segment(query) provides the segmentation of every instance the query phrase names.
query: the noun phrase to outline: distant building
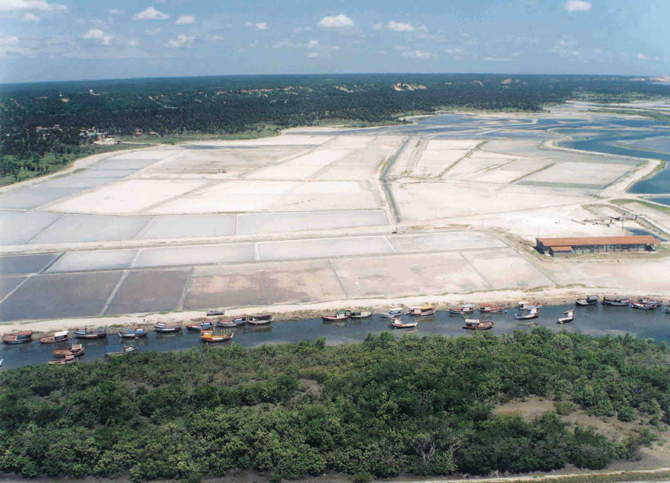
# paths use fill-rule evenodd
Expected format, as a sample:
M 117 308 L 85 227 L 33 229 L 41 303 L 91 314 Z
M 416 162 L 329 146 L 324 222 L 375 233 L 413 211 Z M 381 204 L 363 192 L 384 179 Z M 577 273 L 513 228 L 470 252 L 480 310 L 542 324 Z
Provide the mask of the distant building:
M 653 236 L 649 235 L 643 236 L 620 236 L 586 237 L 546 238 L 536 238 L 536 248 L 540 253 L 555 256 L 560 256 L 574 254 L 597 253 L 636 252 L 653 251 L 661 242 Z

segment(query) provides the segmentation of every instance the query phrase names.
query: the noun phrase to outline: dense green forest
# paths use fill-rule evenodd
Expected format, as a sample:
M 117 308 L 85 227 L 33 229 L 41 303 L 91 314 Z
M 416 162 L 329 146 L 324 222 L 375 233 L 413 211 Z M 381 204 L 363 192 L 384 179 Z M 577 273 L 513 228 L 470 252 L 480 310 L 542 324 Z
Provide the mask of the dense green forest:
M 598 416 L 662 427 L 670 421 L 670 353 L 666 346 L 630 337 L 593 337 L 539 329 L 498 337 L 488 334 L 454 338 L 406 336 L 398 340 L 388 333 L 367 337 L 363 343 L 327 347 L 325 340 L 247 349 L 237 346 L 168 353 L 148 352 L 108 361 L 97 361 L 66 366 L 32 366 L 0 373 L 0 471 L 26 476 L 128 477 L 135 482 L 158 479 L 182 479 L 194 482 L 209 476 L 221 477 L 239 469 L 253 470 L 275 481 L 335 472 L 351 475 L 357 482 L 403 474 L 426 475 L 513 473 L 557 470 L 571 463 L 581 468 L 601 469 L 616 460 L 637 458 L 639 446 L 653 441 L 651 430 L 640 430 L 637 437 L 615 442 L 587 427 L 568 427 L 560 415 L 578 406 Z M 492 412 L 496 404 L 535 395 L 557 401 L 558 412 L 547 413 L 530 422 Z
M 602 98 L 620 98 L 622 94 L 668 95 L 669 87 L 620 77 L 597 77 L 472 74 L 371 74 L 367 75 L 236 76 L 192 78 L 173 78 L 18 84 L 0 85 L 0 178 L 9 177 L 15 180 L 55 171 L 75 158 L 98 151 L 91 143 L 104 133 L 115 136 L 130 136 L 140 132 L 157 136 L 205 134 L 231 135 L 248 132 L 266 131 L 269 124 L 275 129 L 316 124 L 333 120 L 360 123 L 381 123 L 396 122 L 401 114 L 413 112 L 429 113 L 440 107 L 495 110 L 540 111 L 544 104 L 561 102 L 581 92 L 595 92 Z

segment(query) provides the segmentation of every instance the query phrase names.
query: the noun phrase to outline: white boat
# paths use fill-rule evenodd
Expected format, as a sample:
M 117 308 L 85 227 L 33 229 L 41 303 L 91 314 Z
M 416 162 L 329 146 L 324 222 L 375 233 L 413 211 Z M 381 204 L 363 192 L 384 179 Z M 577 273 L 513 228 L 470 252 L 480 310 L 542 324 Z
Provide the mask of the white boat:
M 563 324 L 571 322 L 574 320 L 574 315 L 573 311 L 569 310 L 569 311 L 564 312 L 562 316 L 558 318 L 558 324 Z
M 541 310 L 538 306 L 533 306 L 532 308 L 528 309 L 517 310 L 515 313 L 515 318 L 518 320 L 528 320 L 538 318 L 540 314 Z
M 522 311 L 526 310 L 530 310 L 534 308 L 540 308 L 543 306 L 540 304 L 535 304 L 525 301 L 520 301 L 517 306 L 517 310 Z
M 410 310 L 409 315 L 416 316 L 427 316 L 432 315 L 436 313 L 436 309 L 431 305 L 424 305 L 420 307 L 414 307 L 410 308 Z
M 392 328 L 399 329 L 413 329 L 418 327 L 418 321 L 414 321 L 404 322 L 399 318 L 394 318 L 391 323 L 390 325 Z
M 489 321 L 481 321 L 478 319 L 466 319 L 464 329 L 469 330 L 489 330 L 493 328 L 495 322 Z
M 349 316 L 353 319 L 359 319 L 368 318 L 372 316 L 372 313 L 370 312 L 354 312 Z
M 405 311 L 401 308 L 392 308 L 386 313 L 381 315 L 381 317 L 386 318 L 396 318 L 403 315 Z

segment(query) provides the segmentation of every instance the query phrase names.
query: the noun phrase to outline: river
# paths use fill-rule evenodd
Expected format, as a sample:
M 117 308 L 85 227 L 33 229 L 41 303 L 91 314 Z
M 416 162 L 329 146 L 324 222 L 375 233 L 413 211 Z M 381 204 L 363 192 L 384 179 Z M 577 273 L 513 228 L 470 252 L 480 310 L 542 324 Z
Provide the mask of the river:
M 463 330 L 463 317 L 441 312 L 432 316 L 419 318 L 419 327 L 415 330 L 390 330 L 388 319 L 376 315 L 369 319 L 355 320 L 351 319 L 341 322 L 324 322 L 318 319 L 275 322 L 266 327 L 245 327 L 234 329 L 234 342 L 244 347 L 255 347 L 266 344 L 290 343 L 302 340 L 315 340 L 319 337 L 325 337 L 328 345 L 363 341 L 369 333 L 377 335 L 385 331 L 390 331 L 398 337 L 407 334 L 418 336 L 437 334 L 445 336 L 474 336 L 474 332 Z M 515 320 L 512 309 L 505 314 L 481 316 L 482 320 L 490 319 L 495 321 L 494 334 L 509 334 L 517 330 L 528 331 L 537 326 L 544 326 L 553 331 L 564 331 L 594 335 L 621 335 L 628 333 L 639 338 L 652 338 L 658 341 L 670 341 L 670 314 L 665 314 L 663 308 L 650 311 L 640 311 L 625 307 L 609 307 L 599 306 L 579 307 L 575 309 L 575 322 L 558 326 L 557 319 L 565 310 L 572 309 L 571 306 L 545 306 L 539 319 L 524 322 Z M 35 341 L 29 344 L 18 346 L 3 345 L 0 349 L 0 359 L 4 358 L 2 370 L 30 365 L 47 363 L 52 357 L 53 345 L 41 345 Z M 141 351 L 157 350 L 161 352 L 203 347 L 198 333 L 185 331 L 180 334 L 168 335 L 151 332 L 148 336 L 135 342 Z M 110 334 L 106 340 L 81 341 L 87 351 L 81 360 L 88 361 L 104 357 L 105 353 L 117 350 L 121 347 L 119 336 Z M 230 343 L 214 345 L 222 348 L 229 347 Z

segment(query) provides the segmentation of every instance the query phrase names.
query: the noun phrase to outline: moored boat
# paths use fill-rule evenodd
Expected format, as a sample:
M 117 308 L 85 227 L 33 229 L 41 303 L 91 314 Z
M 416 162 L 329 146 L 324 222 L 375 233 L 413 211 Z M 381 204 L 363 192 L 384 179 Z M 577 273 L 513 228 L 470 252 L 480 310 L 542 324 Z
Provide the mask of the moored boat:
M 74 356 L 70 355 L 61 359 L 57 359 L 51 360 L 47 363 L 50 365 L 61 365 L 73 363 L 77 362 L 77 360 Z
M 139 351 L 139 348 L 136 347 L 131 345 L 124 345 L 119 351 L 115 352 L 109 352 L 105 354 L 105 358 L 113 358 L 125 356 Z
M 515 311 L 515 318 L 518 320 L 529 320 L 533 319 L 538 318 L 541 312 L 541 308 L 536 306 L 527 309 L 523 309 Z
M 336 321 L 345 320 L 349 318 L 351 314 L 349 311 L 340 311 L 335 314 L 331 315 L 326 315 L 322 316 L 322 320 L 325 321 Z
M 69 348 L 65 349 L 54 349 L 53 354 L 55 358 L 77 357 L 83 356 L 85 353 L 85 349 L 82 344 L 72 344 Z
M 562 316 L 558 318 L 558 324 L 563 324 L 571 322 L 574 320 L 574 312 L 570 310 L 565 312 L 564 312 Z
M 409 315 L 416 316 L 427 316 L 432 315 L 436 313 L 436 309 L 431 305 L 424 305 L 420 307 L 414 307 L 410 308 Z
M 388 311 L 388 312 L 381 315 L 381 317 L 386 318 L 395 318 L 403 315 L 405 311 L 401 308 L 393 308 Z
M 413 329 L 418 327 L 418 321 L 412 321 L 404 322 L 399 318 L 395 318 L 391 321 L 390 326 L 395 329 Z
M 495 322 L 489 321 L 482 321 L 478 319 L 466 319 L 464 329 L 467 330 L 489 330 L 493 328 Z
M 629 306 L 631 300 L 627 297 L 617 297 L 619 296 L 611 297 L 605 296 L 603 299 L 602 304 L 608 306 L 618 306 L 620 307 Z
M 187 324 L 186 326 L 187 330 L 192 331 L 202 331 L 209 330 L 213 329 L 213 323 L 211 322 L 198 322 L 200 323 L 192 324 Z
M 125 331 L 119 332 L 119 336 L 124 339 L 133 339 L 145 337 L 148 333 L 146 329 L 139 327 L 129 328 Z
M 520 311 L 530 310 L 534 308 L 540 308 L 543 306 L 540 304 L 538 304 L 525 301 L 520 301 L 517 305 L 517 310 Z
M 213 310 L 209 310 L 206 312 L 206 316 L 221 316 L 225 315 L 225 310 L 219 309 L 211 309 Z
M 449 308 L 448 310 L 449 314 L 454 315 L 465 315 L 469 314 L 474 313 L 475 309 L 475 308 L 474 304 L 462 304 L 461 307 L 457 308 Z
M 643 303 L 639 301 L 637 302 L 631 302 L 630 304 L 631 308 L 639 310 L 651 310 L 655 309 L 659 306 L 654 304 L 648 303 Z
M 247 320 L 247 324 L 254 326 L 261 326 L 270 324 L 273 320 L 273 315 L 267 314 L 263 314 L 261 315 L 249 316 Z
M 490 304 L 482 304 L 479 309 L 481 313 L 489 313 L 494 314 L 501 313 L 505 311 L 505 307 L 503 306 L 494 306 Z
M 201 331 L 201 342 L 206 343 L 218 343 L 231 341 L 234 335 L 233 333 L 227 333 L 214 335 L 213 331 Z
M 28 343 L 32 342 L 32 337 L 33 331 L 21 331 L 14 333 L 3 336 L 3 343 L 10 345 L 15 345 Z
M 44 336 L 37 340 L 42 344 L 51 344 L 55 343 L 62 342 L 69 340 L 69 331 L 60 331 L 62 332 L 57 332 L 52 335 Z
M 349 316 L 353 319 L 359 319 L 368 318 L 372 316 L 372 313 L 370 312 L 354 312 Z
M 180 332 L 183 328 L 181 324 L 171 325 L 166 324 L 168 323 L 163 322 L 159 322 L 154 325 L 154 330 L 158 333 L 171 333 Z
M 668 314 L 670 314 L 670 307 L 666 307 L 665 309 L 665 313 Z
M 585 306 L 596 305 L 599 303 L 599 299 L 598 295 L 587 295 L 589 296 L 582 297 L 576 300 L 576 305 L 581 306 Z
M 248 316 L 242 316 L 228 319 L 222 319 L 218 320 L 216 325 L 219 327 L 229 328 L 233 328 L 243 326 L 247 324 L 248 320 Z
M 104 327 L 99 327 L 96 329 L 90 329 L 86 327 L 80 327 L 75 330 L 74 334 L 76 339 L 86 339 L 86 340 L 107 338 L 107 329 Z

